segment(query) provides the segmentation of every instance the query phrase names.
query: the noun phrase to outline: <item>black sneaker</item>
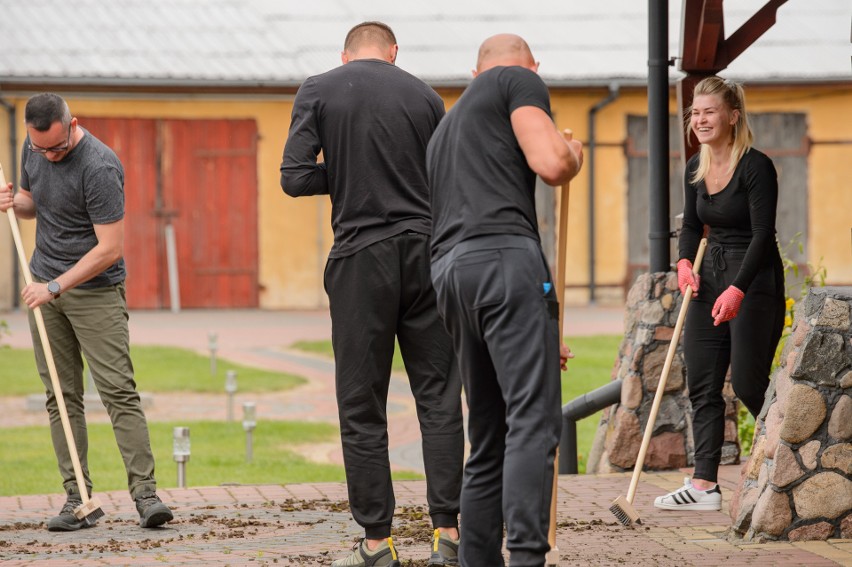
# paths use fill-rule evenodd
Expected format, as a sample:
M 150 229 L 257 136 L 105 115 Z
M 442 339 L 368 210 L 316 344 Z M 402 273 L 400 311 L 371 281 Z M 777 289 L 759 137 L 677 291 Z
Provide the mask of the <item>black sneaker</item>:
M 151 528 L 160 526 L 172 520 L 173 516 L 171 511 L 160 499 L 154 492 L 140 494 L 135 500 L 136 507 L 140 517 L 140 526 L 144 528 Z
M 434 529 L 433 542 L 431 552 L 431 556 L 428 563 L 428 567 L 459 566 L 458 554 L 459 540 L 455 540 L 438 529 Z
M 59 514 L 49 520 L 47 527 L 49 531 L 63 531 L 61 532 L 75 531 L 85 527 L 89 527 L 97 522 L 95 520 L 90 523 L 83 519 L 79 519 L 75 516 L 74 511 L 83 504 L 81 499 L 77 496 L 69 495 Z

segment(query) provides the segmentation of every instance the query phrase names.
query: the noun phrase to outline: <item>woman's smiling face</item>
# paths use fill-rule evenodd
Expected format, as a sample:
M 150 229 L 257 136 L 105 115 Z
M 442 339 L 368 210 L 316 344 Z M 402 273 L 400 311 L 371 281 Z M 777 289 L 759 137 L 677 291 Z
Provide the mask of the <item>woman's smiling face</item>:
M 732 139 L 733 126 L 738 120 L 739 110 L 729 110 L 719 95 L 697 95 L 693 101 L 690 125 L 699 142 L 703 144 L 729 143 Z

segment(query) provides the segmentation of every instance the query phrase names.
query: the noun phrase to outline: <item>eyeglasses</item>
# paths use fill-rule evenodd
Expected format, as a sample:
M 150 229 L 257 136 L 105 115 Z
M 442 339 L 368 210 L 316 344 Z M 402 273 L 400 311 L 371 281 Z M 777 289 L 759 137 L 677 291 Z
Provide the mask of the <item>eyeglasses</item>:
M 44 148 L 33 145 L 29 138 L 27 141 L 28 147 L 30 151 L 38 154 L 55 153 L 59 153 L 67 151 L 70 146 L 71 124 L 69 124 L 68 129 L 68 133 L 67 138 L 65 143 L 61 145 L 48 148 Z

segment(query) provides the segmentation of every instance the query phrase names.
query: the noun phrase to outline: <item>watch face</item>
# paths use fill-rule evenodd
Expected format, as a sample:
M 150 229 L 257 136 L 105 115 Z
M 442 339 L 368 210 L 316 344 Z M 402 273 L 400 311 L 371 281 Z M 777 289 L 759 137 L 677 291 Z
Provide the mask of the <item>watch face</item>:
M 60 285 L 55 281 L 51 281 L 47 284 L 47 288 L 50 293 L 54 294 L 54 295 L 59 293 L 60 291 Z

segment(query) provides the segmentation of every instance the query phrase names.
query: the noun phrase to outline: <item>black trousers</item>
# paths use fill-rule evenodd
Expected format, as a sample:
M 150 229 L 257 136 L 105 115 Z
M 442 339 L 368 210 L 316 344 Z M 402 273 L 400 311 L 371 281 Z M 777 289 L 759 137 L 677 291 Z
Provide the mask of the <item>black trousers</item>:
M 468 428 L 470 455 L 465 468 L 461 502 L 461 565 L 471 567 L 504 565 L 501 553 L 504 520 L 511 566 L 543 566 L 549 546 L 547 541 L 555 452 L 561 430 L 561 400 L 558 313 L 554 290 L 545 286 L 552 281 L 538 242 L 523 236 L 497 235 L 465 240 L 431 265 L 440 312 L 451 334 L 461 371 L 469 411 Z
M 773 256 L 758 273 L 746 293 L 738 315 L 730 321 L 714 327 L 711 312 L 716 299 L 733 281 L 739 271 L 746 249 L 725 247 L 711 242 L 701 268 L 701 279 L 697 296 L 692 300 L 686 317 L 684 333 L 684 351 L 690 400 L 692 405 L 695 458 L 694 478 L 716 482 L 724 438 L 725 404 L 722 393 L 729 365 L 734 393 L 753 415 L 757 416 L 761 410 L 768 385 L 772 361 L 784 326 L 785 298 L 783 269 L 778 251 L 773 247 Z
M 415 233 L 404 233 L 376 243 L 348 257 L 327 261 L 325 283 L 330 302 L 337 396 L 343 453 L 351 512 L 369 539 L 380 539 L 390 536 L 395 500 L 392 485 L 388 452 L 387 401 L 395 336 L 399 343 L 415 402 L 421 430 L 430 514 L 434 527 L 457 527 L 464 447 L 463 418 L 461 408 L 461 384 L 452 350 L 451 340 L 437 312 L 435 295 L 430 278 L 429 237 Z

